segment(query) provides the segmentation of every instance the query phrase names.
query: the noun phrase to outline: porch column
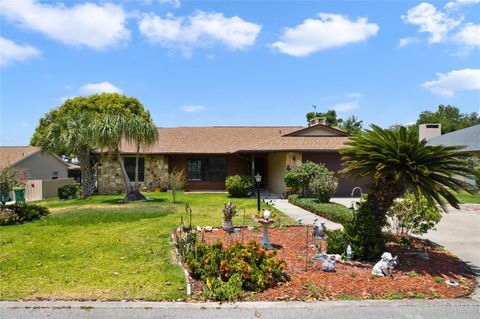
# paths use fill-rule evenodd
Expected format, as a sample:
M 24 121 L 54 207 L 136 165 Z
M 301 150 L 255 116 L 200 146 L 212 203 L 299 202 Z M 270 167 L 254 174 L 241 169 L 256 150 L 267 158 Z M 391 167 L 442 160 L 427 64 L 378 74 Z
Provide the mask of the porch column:
M 255 170 L 255 154 L 251 154 L 251 176 L 253 179 L 256 173 Z

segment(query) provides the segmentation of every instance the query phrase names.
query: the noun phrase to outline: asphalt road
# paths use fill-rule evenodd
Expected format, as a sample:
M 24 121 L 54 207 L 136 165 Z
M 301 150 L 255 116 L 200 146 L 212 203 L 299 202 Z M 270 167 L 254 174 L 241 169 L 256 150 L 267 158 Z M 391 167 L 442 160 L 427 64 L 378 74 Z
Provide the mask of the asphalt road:
M 136 318 L 140 319 L 177 318 L 187 319 L 191 318 L 200 319 L 223 318 L 233 319 L 248 318 L 293 318 L 297 319 L 326 318 L 348 318 L 389 319 L 404 318 L 447 319 L 480 319 L 480 302 L 468 299 L 459 299 L 455 300 L 418 300 L 396 301 L 341 301 L 306 303 L 300 302 L 280 302 L 274 303 L 260 302 L 229 304 L 208 303 L 202 304 L 187 303 L 107 302 L 100 303 L 92 302 L 19 302 L 0 302 L 0 319 L 42 319 L 46 318 L 65 319 L 75 318 L 98 319 L 129 319 Z

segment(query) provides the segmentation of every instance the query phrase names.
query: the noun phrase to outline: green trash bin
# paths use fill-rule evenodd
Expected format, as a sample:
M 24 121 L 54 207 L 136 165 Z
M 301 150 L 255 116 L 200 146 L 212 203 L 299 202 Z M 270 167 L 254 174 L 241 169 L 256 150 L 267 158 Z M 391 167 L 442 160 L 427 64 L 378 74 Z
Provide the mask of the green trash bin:
M 21 188 L 14 188 L 15 200 L 16 203 L 23 202 L 25 202 L 25 189 Z

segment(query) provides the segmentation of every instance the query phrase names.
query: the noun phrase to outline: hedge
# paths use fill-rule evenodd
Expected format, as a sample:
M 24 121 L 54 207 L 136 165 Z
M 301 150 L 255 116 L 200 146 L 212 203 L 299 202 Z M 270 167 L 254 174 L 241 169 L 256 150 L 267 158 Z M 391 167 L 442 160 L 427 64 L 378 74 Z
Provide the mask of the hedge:
M 290 195 L 287 200 L 292 204 L 300 207 L 322 217 L 334 222 L 339 223 L 343 225 L 351 221 L 353 217 L 353 212 L 349 209 L 341 204 L 333 203 L 322 203 L 317 200 L 312 198 L 304 198 L 298 195 Z

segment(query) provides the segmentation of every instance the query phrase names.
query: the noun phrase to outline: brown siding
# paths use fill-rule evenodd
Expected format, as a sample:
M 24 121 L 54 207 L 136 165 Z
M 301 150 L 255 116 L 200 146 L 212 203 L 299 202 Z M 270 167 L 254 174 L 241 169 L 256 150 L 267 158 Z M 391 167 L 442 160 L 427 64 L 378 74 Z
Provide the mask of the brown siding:
M 351 196 L 352 189 L 357 186 L 361 187 L 364 192 L 366 191 L 366 186 L 368 183 L 368 178 L 360 178 L 356 179 L 348 178 L 348 179 L 343 177 L 338 173 L 341 169 L 341 155 L 337 152 L 309 152 L 302 154 L 302 158 L 303 162 L 307 161 L 311 161 L 317 163 L 321 163 L 325 164 L 327 168 L 337 173 L 337 177 L 339 178 L 337 189 L 334 196 L 349 197 Z M 358 192 L 356 192 L 354 196 L 358 196 Z

